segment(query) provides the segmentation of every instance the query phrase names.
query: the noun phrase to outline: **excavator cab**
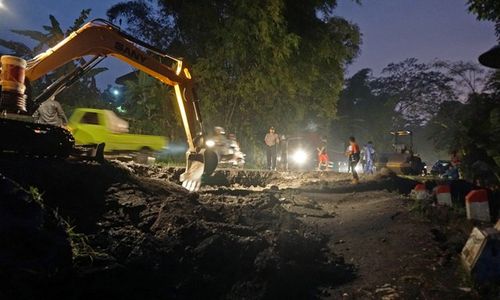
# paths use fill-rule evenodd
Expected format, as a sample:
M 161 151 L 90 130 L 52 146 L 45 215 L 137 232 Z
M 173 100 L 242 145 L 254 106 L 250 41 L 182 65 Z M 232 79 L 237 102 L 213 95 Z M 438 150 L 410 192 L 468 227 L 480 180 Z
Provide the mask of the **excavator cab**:
M 414 155 L 413 148 L 413 135 L 412 131 L 404 130 L 396 130 L 389 133 L 393 136 L 393 152 L 379 154 L 377 161 L 375 164 L 377 170 L 381 170 L 382 168 L 386 168 L 398 174 L 411 175 L 419 175 L 423 173 L 425 165 L 418 156 Z
M 33 123 L 30 116 L 41 102 L 58 93 L 74 82 L 108 55 L 115 57 L 155 78 L 165 84 L 173 87 L 185 131 L 188 148 L 186 155 L 186 171 L 181 176 L 182 185 L 190 191 L 199 189 L 202 176 L 211 174 L 218 165 L 217 155 L 212 151 L 205 148 L 204 133 L 201 115 L 191 75 L 183 60 L 169 55 L 129 35 L 113 24 L 103 19 L 97 19 L 86 24 L 46 51 L 27 61 L 18 57 L 5 55 L 1 57 L 0 135 L 3 141 L 0 145 L 0 154 L 17 155 L 36 157 L 52 157 L 65 158 L 78 152 L 75 146 L 74 138 L 68 130 L 57 126 Z M 27 82 L 32 82 L 69 62 L 89 55 L 94 56 L 91 60 L 53 83 L 38 96 L 28 99 L 25 93 Z

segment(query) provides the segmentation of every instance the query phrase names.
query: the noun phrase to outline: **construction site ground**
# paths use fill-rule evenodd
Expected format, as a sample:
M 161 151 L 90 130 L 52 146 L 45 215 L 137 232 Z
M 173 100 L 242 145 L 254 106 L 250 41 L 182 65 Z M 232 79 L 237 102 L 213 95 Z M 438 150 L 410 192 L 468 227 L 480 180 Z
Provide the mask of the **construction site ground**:
M 0 159 L 0 228 L 3 246 L 0 251 L 0 299 L 39 299 L 53 297 L 68 299 L 386 299 L 479 299 L 485 297 L 472 284 L 460 262 L 459 255 L 472 228 L 460 208 L 445 208 L 417 203 L 408 196 L 417 181 L 388 174 L 362 176 L 360 184 L 352 185 L 349 174 L 330 172 L 281 172 L 234 170 L 218 170 L 197 193 L 189 193 L 179 186 L 179 176 L 184 170 L 156 165 L 150 166 L 113 161 L 100 164 L 93 162 L 23 159 Z

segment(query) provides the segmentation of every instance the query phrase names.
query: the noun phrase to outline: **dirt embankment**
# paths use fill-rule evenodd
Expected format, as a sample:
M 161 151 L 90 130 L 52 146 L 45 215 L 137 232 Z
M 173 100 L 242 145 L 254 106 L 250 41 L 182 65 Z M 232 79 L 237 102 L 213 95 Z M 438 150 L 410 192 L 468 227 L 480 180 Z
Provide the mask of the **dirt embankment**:
M 187 193 L 179 185 L 163 180 L 151 179 L 133 175 L 127 169 L 113 163 L 100 164 L 65 161 L 32 160 L 0 160 L 0 172 L 27 189 L 34 186 L 41 194 L 46 210 L 40 204 L 38 214 L 50 214 L 52 208 L 71 224 L 72 229 L 66 228 L 64 222 L 48 221 L 43 227 L 38 223 L 29 225 L 32 232 L 37 227 L 44 234 L 56 222 L 66 250 L 72 249 L 73 260 L 55 260 L 52 254 L 41 254 L 38 246 L 25 248 L 29 255 L 40 256 L 51 267 L 34 271 L 28 266 L 5 268 L 8 253 L 0 251 L 0 277 L 8 280 L 0 282 L 0 289 L 4 298 L 26 299 L 56 297 L 75 299 L 99 298 L 110 299 L 164 299 L 221 298 L 271 299 L 282 298 L 317 298 L 321 296 L 320 287 L 340 284 L 354 277 L 353 267 L 331 252 L 327 245 L 328 239 L 306 226 L 281 206 L 274 189 L 257 192 L 249 191 L 231 194 L 217 193 L 218 187 L 207 193 Z M 14 202 L 32 203 L 31 195 L 20 196 L 9 187 L 0 190 L 1 215 L 15 215 L 20 210 L 7 204 Z M 34 235 L 28 234 L 17 240 L 10 238 L 14 233 L 2 232 L 2 244 L 8 248 L 23 245 Z M 153 171 L 154 177 L 178 176 L 178 170 L 162 173 Z
M 206 179 L 206 184 L 199 193 L 188 193 L 177 184 L 182 169 L 112 162 L 103 164 L 53 160 L 0 160 L 0 172 L 22 186 L 24 190 L 10 180 L 0 181 L 0 224 L 18 224 L 0 229 L 0 298 L 32 299 L 53 297 L 73 299 L 101 298 L 110 299 L 196 299 L 200 298 L 261 299 L 415 299 L 478 298 L 479 294 L 470 289 L 457 268 L 459 253 L 471 228 L 455 210 L 417 204 L 399 195 L 406 194 L 416 185 L 415 181 L 394 176 L 367 177 L 357 186 L 350 185 L 350 175 L 330 172 L 271 172 L 220 170 L 212 177 Z M 469 187 L 464 185 L 464 190 L 454 188 L 458 200 Z M 38 192 L 25 192 L 35 186 Z

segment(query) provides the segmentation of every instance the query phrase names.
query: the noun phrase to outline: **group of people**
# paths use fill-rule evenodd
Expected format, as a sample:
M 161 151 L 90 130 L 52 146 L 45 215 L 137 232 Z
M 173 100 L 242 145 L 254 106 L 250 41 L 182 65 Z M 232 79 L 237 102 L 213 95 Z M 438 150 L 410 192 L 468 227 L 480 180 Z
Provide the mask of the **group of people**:
M 353 182 L 356 183 L 360 180 L 356 170 L 356 166 L 363 157 L 364 171 L 366 173 L 373 174 L 374 160 L 375 151 L 371 141 L 361 150 L 354 137 L 352 135 L 349 139 L 349 145 L 346 152 L 349 162 L 349 168 L 353 175 Z M 57 102 L 53 96 L 41 104 L 34 114 L 33 117 L 37 123 L 48 124 L 58 126 L 66 126 L 68 121 L 59 102 Z M 264 142 L 266 146 L 267 166 L 267 170 L 276 170 L 277 164 L 277 148 L 280 142 L 280 137 L 276 132 L 274 127 L 270 127 L 269 132 L 265 135 Z M 318 156 L 318 170 L 325 170 L 328 168 L 329 160 L 325 145 L 317 148 Z M 226 137 L 221 127 L 216 127 L 214 139 L 217 145 L 227 141 L 218 140 Z M 237 145 L 236 139 L 230 135 L 229 139 L 232 145 L 233 143 Z
M 374 174 L 375 150 L 372 142 L 370 140 L 362 149 L 357 143 L 355 137 L 351 136 L 349 139 L 349 145 L 345 154 L 348 158 L 349 168 L 347 169 L 353 173 L 353 183 L 359 183 L 359 175 L 357 174 L 356 167 L 360 161 L 362 162 L 364 174 Z M 279 136 L 276 132 L 274 127 L 270 127 L 269 131 L 264 138 L 264 142 L 266 146 L 267 166 L 267 170 L 276 170 L 277 162 L 277 147 L 280 142 Z M 317 147 L 318 161 L 318 170 L 325 170 L 328 168 L 329 160 L 328 154 L 325 146 Z
M 361 150 L 355 139 L 352 135 L 349 139 L 349 145 L 346 151 L 346 156 L 348 156 L 349 164 L 349 169 L 353 175 L 353 183 L 356 184 L 359 182 L 359 175 L 357 174 L 356 167 L 361 159 L 363 167 L 363 172 L 366 174 L 373 174 L 374 170 L 375 154 L 375 150 L 372 142 L 370 140 Z

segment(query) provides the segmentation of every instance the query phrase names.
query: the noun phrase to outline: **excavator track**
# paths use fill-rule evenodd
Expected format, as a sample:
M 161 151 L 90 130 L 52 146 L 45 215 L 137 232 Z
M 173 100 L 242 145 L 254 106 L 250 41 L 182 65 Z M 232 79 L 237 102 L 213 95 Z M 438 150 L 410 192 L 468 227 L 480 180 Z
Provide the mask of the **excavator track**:
M 57 126 L 27 122 L 23 121 L 5 118 L 0 118 L 0 155 L 48 158 L 67 158 L 73 151 L 75 142 L 73 137 L 69 131 L 63 128 Z

